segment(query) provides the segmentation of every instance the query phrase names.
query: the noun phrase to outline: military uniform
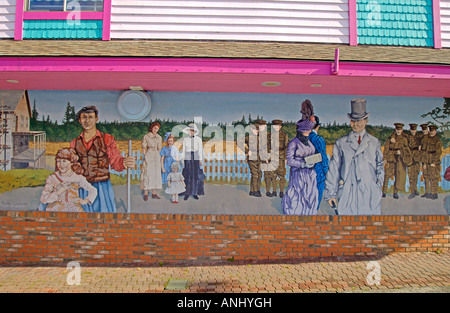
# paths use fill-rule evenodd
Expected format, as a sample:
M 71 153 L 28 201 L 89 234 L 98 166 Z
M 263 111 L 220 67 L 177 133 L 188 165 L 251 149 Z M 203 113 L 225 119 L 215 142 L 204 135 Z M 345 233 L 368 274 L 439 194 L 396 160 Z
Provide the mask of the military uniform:
M 420 160 L 422 168 L 422 179 L 424 179 L 423 165 L 423 161 L 422 163 L 424 153 L 422 148 L 428 137 L 428 124 L 425 123 L 420 125 L 422 132 L 419 133 L 420 142 L 421 142 L 419 149 L 420 151 Z M 426 192 L 425 194 L 420 197 L 425 197 L 427 196 Z
M 422 152 L 423 174 L 425 182 L 425 197 L 429 199 L 437 199 L 438 188 L 438 184 L 440 180 L 441 162 L 442 147 L 442 143 L 440 139 L 436 134 L 430 134 L 438 128 L 434 125 L 430 125 L 429 128 L 430 133 L 424 139 L 422 143 Z
M 278 144 L 273 142 L 271 136 L 270 137 L 269 146 L 272 152 L 271 157 L 272 157 L 270 165 L 268 167 L 269 170 L 264 172 L 264 178 L 266 186 L 266 195 L 270 197 L 278 196 L 277 195 L 278 179 L 279 181 L 280 193 L 280 197 L 284 197 L 284 190 L 286 182 L 285 175 L 286 177 L 286 159 L 287 147 L 289 143 L 288 137 L 286 133 L 280 129 L 277 133 L 278 133 Z M 273 120 L 272 123 L 274 125 L 282 125 L 282 120 Z M 275 158 L 278 161 L 274 162 Z M 272 193 L 270 191 L 272 186 Z
M 394 176 L 394 192 L 393 197 L 398 200 L 398 191 L 405 191 L 406 175 L 406 167 L 412 163 L 411 154 L 408 143 L 408 138 L 403 132 L 399 135 L 397 135 L 397 130 L 403 129 L 404 124 L 400 123 L 395 123 L 396 129 L 392 135 L 388 138 L 384 148 L 383 156 L 386 161 L 384 182 L 382 191 L 385 198 L 388 185 L 389 179 Z
M 251 177 L 250 182 L 250 196 L 262 197 L 260 190 L 261 186 L 262 174 L 262 158 L 267 161 L 268 157 L 265 155 L 262 156 L 260 152 L 265 147 L 260 144 L 261 143 L 259 131 L 262 125 L 266 125 L 266 121 L 261 120 L 250 127 L 255 127 L 257 130 L 257 134 L 252 133 L 245 137 L 245 152 L 247 157 L 247 161 L 249 168 Z
M 420 148 L 422 140 L 422 136 L 417 132 L 417 124 L 410 124 L 410 133 L 408 137 L 408 145 L 410 149 L 412 158 L 412 164 L 407 168 L 409 180 L 410 190 L 410 194 L 408 198 L 411 199 L 420 194 L 417 189 L 418 177 L 420 172 L 421 162 L 421 153 Z

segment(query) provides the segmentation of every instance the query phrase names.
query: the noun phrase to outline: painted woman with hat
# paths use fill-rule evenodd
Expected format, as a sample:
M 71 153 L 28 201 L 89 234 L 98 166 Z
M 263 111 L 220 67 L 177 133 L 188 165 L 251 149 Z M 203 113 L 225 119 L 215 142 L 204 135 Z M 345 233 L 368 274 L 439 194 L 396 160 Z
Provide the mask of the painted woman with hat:
M 192 123 L 182 130 L 188 136 L 184 136 L 182 148 L 181 157 L 184 161 L 184 167 L 182 173 L 184 177 L 186 186 L 186 190 L 184 193 L 184 200 L 187 200 L 192 195 L 194 199 L 198 199 L 198 195 L 204 195 L 203 182 L 201 179 L 202 173 L 201 168 L 201 164 L 203 160 L 203 144 L 201 139 L 198 135 L 199 131 L 195 123 Z
M 142 141 L 142 146 L 144 157 L 143 168 L 140 180 L 140 186 L 141 190 L 144 190 L 144 200 L 147 201 L 149 191 L 152 191 L 152 199 L 160 199 L 156 191 L 162 189 L 161 162 L 160 152 L 162 148 L 162 137 L 158 133 L 161 125 L 157 122 L 153 122 L 149 127 L 149 131 L 144 137 Z
M 290 174 L 288 187 L 282 199 L 281 207 L 285 215 L 316 215 L 318 204 L 318 193 L 316 177 L 316 173 L 314 169 L 314 165 L 306 162 L 304 158 L 315 154 L 315 148 L 308 138 L 308 137 L 316 123 L 310 119 L 315 117 L 307 115 L 303 115 L 303 119 L 297 122 L 297 136 L 289 143 L 286 154 L 287 158 L 287 164 L 290 168 Z

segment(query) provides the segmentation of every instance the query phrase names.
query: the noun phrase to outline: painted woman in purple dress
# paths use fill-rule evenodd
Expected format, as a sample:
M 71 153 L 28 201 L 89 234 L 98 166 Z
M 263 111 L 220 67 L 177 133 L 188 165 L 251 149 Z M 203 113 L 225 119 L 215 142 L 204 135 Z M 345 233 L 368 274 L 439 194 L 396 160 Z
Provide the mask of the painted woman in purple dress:
M 308 136 L 315 124 L 312 120 L 308 119 L 297 122 L 297 135 L 289 144 L 287 150 L 287 163 L 290 168 L 290 175 L 288 188 L 282 200 L 281 206 L 285 215 L 317 215 L 318 193 L 316 177 L 316 173 L 314 169 L 314 164 L 309 164 L 305 161 L 305 157 L 315 154 L 315 148 L 308 138 Z

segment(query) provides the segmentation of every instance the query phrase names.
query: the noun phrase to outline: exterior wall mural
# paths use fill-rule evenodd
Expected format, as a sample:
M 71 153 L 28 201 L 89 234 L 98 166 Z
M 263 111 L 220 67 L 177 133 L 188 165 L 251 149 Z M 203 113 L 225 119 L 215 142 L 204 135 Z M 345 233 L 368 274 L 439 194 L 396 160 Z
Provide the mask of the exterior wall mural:
M 28 91 L 0 91 L 2 107 L 0 210 L 28 210 L 82 212 L 207 214 L 306 215 L 429 215 L 450 214 L 450 194 L 449 99 L 327 95 L 154 92 L 68 91 Z M 17 130 L 17 109 L 27 105 L 25 120 L 29 121 L 27 129 Z M 28 139 L 18 153 L 13 138 L 20 135 Z

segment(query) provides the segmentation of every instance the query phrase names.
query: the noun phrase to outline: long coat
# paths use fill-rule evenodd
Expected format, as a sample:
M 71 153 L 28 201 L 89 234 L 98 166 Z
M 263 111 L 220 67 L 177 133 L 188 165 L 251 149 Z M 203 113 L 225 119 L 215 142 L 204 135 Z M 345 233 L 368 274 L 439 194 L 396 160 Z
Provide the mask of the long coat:
M 359 145 L 353 132 L 337 140 L 333 148 L 333 154 L 330 162 L 325 184 L 324 199 L 328 200 L 335 197 L 338 201 L 338 213 L 341 215 L 377 215 L 381 214 L 381 208 L 382 186 L 384 178 L 383 157 L 379 140 L 366 132 L 362 138 L 361 142 Z

